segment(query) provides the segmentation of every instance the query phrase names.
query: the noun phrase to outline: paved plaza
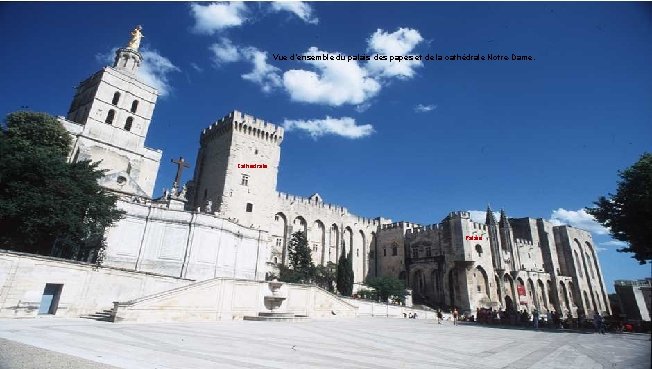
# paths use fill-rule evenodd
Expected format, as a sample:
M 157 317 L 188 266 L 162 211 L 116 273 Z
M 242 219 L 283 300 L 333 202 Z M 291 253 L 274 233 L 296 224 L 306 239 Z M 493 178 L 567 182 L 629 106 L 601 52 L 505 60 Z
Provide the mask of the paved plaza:
M 159 368 L 225 368 L 387 368 L 645 368 L 650 368 L 651 336 L 640 334 L 590 334 L 509 329 L 472 325 L 453 326 L 449 321 L 439 325 L 430 320 L 367 318 L 344 320 L 316 320 L 294 323 L 231 321 L 227 322 L 147 324 L 114 324 L 81 319 L 38 318 L 34 319 L 0 320 L 0 369 L 25 368 L 132 368 L 136 369 Z

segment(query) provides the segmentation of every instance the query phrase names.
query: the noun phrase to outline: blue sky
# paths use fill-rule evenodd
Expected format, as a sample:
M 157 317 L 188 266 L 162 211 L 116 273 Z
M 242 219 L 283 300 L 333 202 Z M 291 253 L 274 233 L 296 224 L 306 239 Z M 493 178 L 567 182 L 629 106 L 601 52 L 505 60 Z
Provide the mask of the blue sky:
M 650 266 L 640 266 L 626 254 L 616 253 L 614 241 L 581 210 L 601 195 L 615 191 L 618 171 L 634 163 L 644 151 L 652 151 L 652 7 L 647 3 L 300 3 L 290 4 L 252 3 L 4 3 L 0 4 L 0 30 L 3 56 L 0 65 L 0 113 L 4 115 L 23 106 L 65 116 L 76 84 L 107 64 L 112 50 L 125 44 L 134 25 L 142 24 L 145 38 L 141 47 L 148 60 L 142 76 L 162 91 L 146 145 L 165 151 L 155 193 L 171 184 L 175 170 L 169 159 L 181 155 L 194 164 L 201 129 L 235 109 L 287 127 L 278 180 L 278 191 L 307 196 L 318 191 L 327 202 L 343 205 L 355 214 L 428 224 L 439 222 L 449 211 L 505 208 L 509 216 L 552 219 L 592 230 L 609 290 L 613 291 L 613 280 L 649 277 Z M 533 61 L 417 61 L 397 63 L 276 61 L 272 54 L 308 54 L 312 51 L 337 55 L 387 55 L 466 54 L 531 55 Z M 192 169 L 183 175 L 189 181 Z

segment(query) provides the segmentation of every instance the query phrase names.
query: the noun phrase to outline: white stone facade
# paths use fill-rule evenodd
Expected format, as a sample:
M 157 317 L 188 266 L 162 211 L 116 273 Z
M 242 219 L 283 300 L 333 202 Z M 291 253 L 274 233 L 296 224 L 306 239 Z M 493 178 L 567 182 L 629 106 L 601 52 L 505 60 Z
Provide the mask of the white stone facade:
M 109 266 L 197 280 L 201 280 L 219 277 L 227 277 L 257 280 L 264 279 L 267 269 L 265 263 L 269 250 L 269 245 L 267 232 L 238 225 L 230 221 L 210 214 L 168 209 L 157 203 L 142 204 L 119 201 L 118 206 L 126 212 L 126 216 L 107 231 L 106 239 L 107 245 L 104 264 Z
M 126 69 L 116 64 L 112 67 L 106 67 L 79 84 L 66 118 L 60 117 L 60 121 L 73 137 L 73 145 L 70 156 L 71 161 L 85 160 L 89 159 L 95 162 L 100 162 L 99 169 L 109 170 L 100 182 L 103 186 L 117 192 L 151 198 L 152 196 L 162 154 L 161 150 L 156 150 L 145 147 L 145 141 L 151 121 L 158 94 L 157 90 L 139 81 L 133 73 L 136 69 Z M 125 53 L 124 49 L 119 49 L 117 58 Z
M 389 232 L 404 231 L 405 259 L 405 270 L 391 257 L 379 256 L 379 273 L 403 278 L 405 271 L 408 284 L 413 290 L 414 302 L 440 306 L 456 306 L 464 311 L 474 312 L 478 308 L 508 308 L 559 312 L 577 317 L 582 314 L 589 316 L 594 312 L 611 313 L 601 270 L 590 233 L 570 226 L 554 226 L 545 220 L 528 218 L 509 219 L 502 213 L 500 224 L 488 218 L 487 224 L 473 222 L 468 212 L 452 212 L 441 223 L 423 227 L 387 226 Z M 384 248 L 389 241 L 395 244 L 399 235 L 393 234 L 388 237 L 381 231 L 379 244 Z M 489 209 L 488 217 L 494 218 Z
M 544 310 L 554 309 L 574 315 L 580 310 L 588 314 L 592 311 L 610 311 L 600 267 L 590 233 L 567 226 L 555 226 L 541 219 L 508 219 L 504 214 L 497 223 L 491 214 L 485 224 L 473 222 L 467 212 L 453 212 L 439 224 L 426 227 L 408 222 L 393 223 L 385 218 L 365 218 L 351 214 L 345 207 L 325 203 L 318 193 L 308 198 L 277 192 L 277 178 L 284 132 L 283 128 L 235 110 L 203 130 L 193 178 L 187 185 L 188 193 L 179 190 L 152 201 L 152 193 L 162 153 L 144 146 L 157 96 L 157 91 L 141 82 L 134 76 L 142 58 L 136 50 L 118 49 L 114 66 L 105 68 L 80 84 L 67 117 L 61 121 L 74 138 L 70 160 L 92 159 L 109 172 L 101 182 L 103 186 L 124 195 L 119 205 L 127 215 L 107 231 L 107 245 L 105 265 L 196 280 L 224 277 L 260 280 L 277 272 L 279 265 L 288 264 L 288 244 L 294 232 L 305 231 L 315 264 L 336 263 L 343 249 L 352 255 L 355 282 L 359 284 L 370 276 L 394 276 L 407 281 L 416 302 L 460 307 L 469 311 L 481 306 L 504 307 L 508 305 Z

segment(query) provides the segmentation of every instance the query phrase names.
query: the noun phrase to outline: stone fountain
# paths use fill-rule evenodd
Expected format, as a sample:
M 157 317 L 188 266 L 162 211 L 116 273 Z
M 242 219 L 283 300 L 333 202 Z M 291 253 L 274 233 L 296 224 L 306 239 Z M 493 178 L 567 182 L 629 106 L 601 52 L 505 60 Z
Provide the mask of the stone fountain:
M 264 296 L 264 305 L 269 311 L 258 313 L 258 316 L 244 316 L 243 320 L 264 321 L 297 321 L 306 320 L 308 316 L 296 315 L 292 313 L 276 312 L 273 310 L 279 309 L 287 298 L 280 295 L 280 289 L 283 283 L 275 279 L 267 283 L 270 291 L 271 291 L 271 295 Z

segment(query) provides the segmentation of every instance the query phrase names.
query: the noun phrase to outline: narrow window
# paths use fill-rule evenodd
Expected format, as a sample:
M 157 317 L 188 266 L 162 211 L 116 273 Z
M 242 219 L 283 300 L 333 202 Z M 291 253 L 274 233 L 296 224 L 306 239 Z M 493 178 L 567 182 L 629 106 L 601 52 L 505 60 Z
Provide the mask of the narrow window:
M 120 98 L 120 94 L 119 92 L 115 92 L 113 96 L 112 103 L 112 104 L 117 106 L 118 103 Z
M 397 256 L 398 254 L 398 247 L 394 245 L 393 247 L 392 245 L 392 256 Z
M 273 261 L 275 264 L 278 263 L 278 258 L 276 257 L 274 257 L 274 261 Z
M 241 185 L 248 186 L 248 184 L 249 176 L 246 174 L 242 174 L 242 176 Z
M 276 245 L 277 247 L 281 247 L 282 243 L 282 239 L 281 238 L 277 238 L 276 241 Z
M 116 112 L 112 109 L 108 111 L 107 118 L 106 117 L 105 123 L 110 124 L 112 124 L 114 119 L 115 113 Z
M 387 256 L 387 252 L 386 248 L 383 248 L 383 256 L 386 257 Z
M 432 255 L 431 248 L 429 247 L 427 248 L 426 249 L 426 257 L 431 257 Z
M 418 249 L 414 249 L 413 252 L 413 258 L 419 258 L 419 253 Z
M 133 117 L 128 117 L 125 124 L 124 128 L 126 131 L 130 131 L 132 127 L 133 121 Z
M 359 249 L 356 249 L 356 257 L 359 257 Z
M 246 212 L 252 212 L 253 208 L 253 204 L 251 203 L 247 203 L 246 208 Z
M 131 108 L 131 110 L 130 110 L 132 113 L 136 113 L 138 106 L 139 103 L 138 100 L 134 100 L 132 103 Z

